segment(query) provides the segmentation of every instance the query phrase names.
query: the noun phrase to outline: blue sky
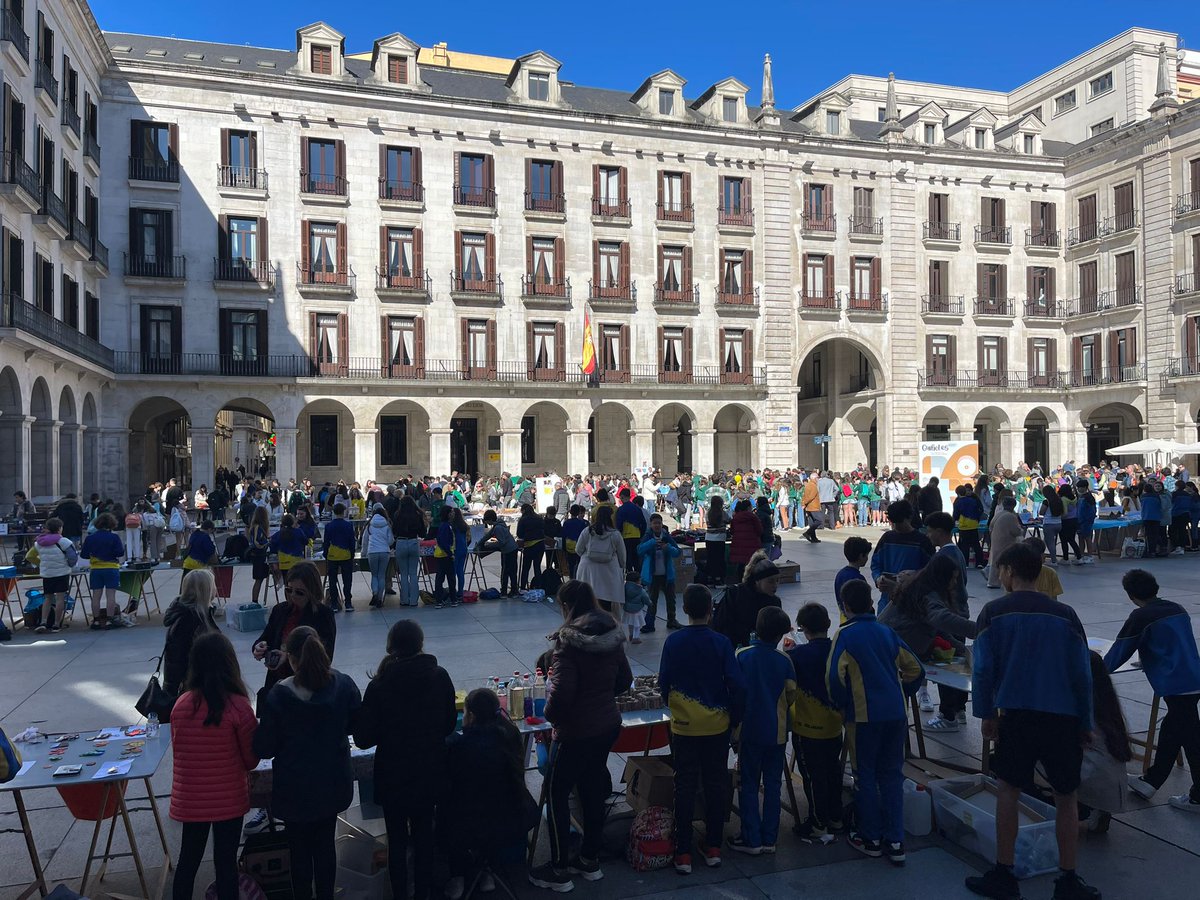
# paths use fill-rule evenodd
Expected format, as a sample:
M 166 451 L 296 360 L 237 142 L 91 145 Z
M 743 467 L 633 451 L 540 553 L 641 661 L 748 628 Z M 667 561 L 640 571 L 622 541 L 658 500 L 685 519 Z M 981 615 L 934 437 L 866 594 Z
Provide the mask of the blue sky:
M 777 105 L 795 106 L 850 72 L 882 76 L 893 69 L 900 78 L 1008 90 L 1134 25 L 1176 32 L 1200 49 L 1200 6 L 1178 3 L 1013 1 L 998 3 L 966 2 L 784 2 L 730 3 L 627 0 L 506 4 L 459 0 L 428 5 L 363 2 L 346 5 L 310 0 L 261 0 L 256 4 L 132 3 L 127 0 L 91 0 L 100 28 L 277 48 L 293 48 L 295 28 L 321 19 L 346 34 L 348 51 L 369 50 L 373 39 L 398 30 L 425 46 L 445 40 L 451 49 L 511 57 L 540 48 L 563 61 L 562 78 L 582 84 L 633 90 L 647 75 L 669 66 L 686 79 L 688 97 L 731 74 L 751 86 L 751 103 L 758 103 L 763 52 L 773 54 Z M 741 17 L 721 12 L 733 7 Z

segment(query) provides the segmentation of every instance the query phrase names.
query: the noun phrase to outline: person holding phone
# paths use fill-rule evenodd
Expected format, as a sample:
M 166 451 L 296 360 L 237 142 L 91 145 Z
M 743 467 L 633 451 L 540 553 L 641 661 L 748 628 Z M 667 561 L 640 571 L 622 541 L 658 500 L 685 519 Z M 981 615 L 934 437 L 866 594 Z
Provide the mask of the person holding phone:
M 280 653 L 292 631 L 301 626 L 311 627 L 317 632 L 328 656 L 332 660 L 336 639 L 336 621 L 330 608 L 324 604 L 320 576 L 315 565 L 308 561 L 301 561 L 290 567 L 285 576 L 285 602 L 274 607 L 264 630 L 252 648 L 253 658 L 265 662 L 268 670 L 264 686 L 258 695 L 260 711 L 263 698 L 274 684 L 293 674 L 285 656 Z

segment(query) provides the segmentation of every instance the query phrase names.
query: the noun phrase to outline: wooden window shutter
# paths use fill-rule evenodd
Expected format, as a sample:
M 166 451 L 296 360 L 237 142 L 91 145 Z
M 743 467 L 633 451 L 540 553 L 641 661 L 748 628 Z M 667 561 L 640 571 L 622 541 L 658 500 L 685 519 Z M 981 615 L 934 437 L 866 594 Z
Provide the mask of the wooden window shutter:
M 229 149 L 230 129 L 222 128 L 220 131 L 220 164 L 227 167 L 230 163 L 229 154 Z
M 932 372 L 933 368 L 933 335 L 926 335 L 926 368 L 927 372 Z
M 493 232 L 488 232 L 485 237 L 485 267 L 486 265 L 485 278 L 490 282 L 495 281 L 497 277 L 497 273 L 495 251 L 495 236 Z
M 182 351 L 182 323 L 181 308 L 174 306 L 171 310 L 171 353 L 177 357 Z
M 1026 294 L 1027 300 L 1032 302 L 1037 300 L 1034 283 L 1035 267 L 1026 267 L 1027 276 L 1026 283 Z
M 1130 327 L 1126 329 L 1126 336 L 1128 351 L 1129 361 L 1131 365 L 1136 365 L 1138 361 L 1137 331 L 1136 327 Z
M 386 184 L 388 175 L 387 162 L 387 157 L 389 149 L 388 145 L 381 144 L 379 147 L 379 176 L 385 183 L 384 196 L 386 192 L 391 186 Z
M 221 356 L 230 356 L 232 349 L 232 340 L 231 311 L 228 309 L 219 309 L 219 351 Z
M 347 374 L 349 366 L 348 315 L 345 313 L 340 313 L 337 319 L 337 327 L 339 358 L 339 374 Z
M 833 199 L 833 188 L 830 184 L 823 192 L 823 207 L 821 213 L 823 217 L 827 219 L 833 215 L 834 204 Z
M 389 317 L 385 315 L 380 317 L 380 326 L 381 372 L 384 377 L 389 377 L 391 373 L 392 359 L 390 341 L 390 330 Z
M 527 276 L 532 279 L 534 271 L 534 239 L 531 235 L 526 237 L 526 264 L 525 271 Z
M 724 369 L 726 353 L 726 329 L 722 327 L 718 329 L 717 353 L 718 365 L 721 375 L 721 381 L 724 382 L 730 378 L 730 373 L 726 373 Z
M 957 371 L 957 338 L 952 335 L 948 337 L 948 366 L 949 370 L 952 375 Z
M 419 185 L 423 184 L 422 177 L 422 153 L 420 147 L 414 147 L 412 150 L 412 179 L 415 185 Z
M 463 277 L 462 254 L 462 233 L 457 230 L 454 233 L 454 270 L 456 279 L 460 279 Z
M 683 329 L 683 368 L 686 379 L 690 382 L 692 377 L 693 365 L 693 357 L 692 326 L 688 326 Z
M 833 298 L 835 293 L 834 286 L 834 260 L 832 254 L 825 255 L 824 267 L 825 298 Z
M 623 206 L 628 200 L 628 189 L 627 168 L 622 166 L 618 170 L 618 183 L 619 201 Z
M 665 273 L 664 262 L 664 247 L 661 243 L 657 245 L 656 280 L 665 287 L 665 281 L 664 277 Z
M 170 161 L 174 162 L 178 162 L 178 126 L 175 122 L 168 124 L 168 148 L 170 156 Z
M 453 155 L 453 162 L 454 166 L 453 175 L 453 183 L 456 188 L 461 187 L 461 174 L 462 170 L 461 163 L 461 151 L 455 151 Z M 454 202 L 460 202 L 457 190 L 454 197 Z
M 303 272 L 309 272 L 311 264 L 310 256 L 311 244 L 311 223 L 306 220 L 302 220 L 301 225 L 301 243 L 300 254 L 301 268 Z
M 981 198 L 980 217 L 980 224 L 984 229 L 994 227 L 996 223 L 991 220 L 991 216 L 992 208 L 988 198 Z
M 534 325 L 533 321 L 526 321 L 526 355 L 527 377 L 531 382 L 536 376 L 536 355 Z
M 657 202 L 659 208 L 661 211 L 664 197 L 664 172 L 660 170 L 657 174 Z
M 425 374 L 425 320 L 423 316 L 417 316 L 414 320 L 414 364 L 416 368 L 416 373 L 418 378 L 424 378 Z
M 665 332 L 663 326 L 657 326 L 657 352 L 658 370 L 660 374 L 664 371 L 664 353 L 665 347 L 664 343 L 665 337 Z
M 380 275 L 386 278 L 390 275 L 388 263 L 388 226 L 384 225 L 379 225 L 379 255 Z
M 978 297 L 986 297 L 986 271 L 985 264 L 981 263 L 977 263 L 977 289 L 976 293 Z
M 142 304 L 139 308 L 140 332 L 140 346 L 143 353 L 148 352 L 150 343 L 149 314 L 149 307 Z
M 345 142 L 342 140 L 337 140 L 335 144 L 335 173 L 338 178 L 346 179 L 346 163 Z
M 999 300 L 1002 306 L 1007 297 L 1008 293 L 1007 288 L 1007 265 L 998 265 Z
M 552 166 L 551 171 L 551 189 L 552 195 L 556 198 L 563 189 L 563 173 L 561 161 L 555 161 Z
M 256 350 L 259 362 L 264 366 L 268 353 L 268 344 L 267 313 L 263 310 L 255 311 Z
M 419 280 L 424 278 L 425 272 L 423 257 L 423 229 L 415 227 L 412 231 L 413 243 L 413 277 Z
M 1117 365 L 1117 357 L 1118 331 L 1111 331 L 1108 336 L 1108 357 L 1110 372 L 1113 377 L 1119 377 L 1119 371 Z
M 494 158 L 491 154 L 484 156 L 484 186 L 486 190 L 495 190 L 495 175 Z
M 1046 231 L 1050 233 L 1049 236 L 1053 236 L 1053 233 L 1056 229 L 1056 203 L 1047 203 L 1045 209 L 1046 210 L 1044 219 Z
M 1057 360 L 1056 356 L 1057 340 L 1053 338 L 1047 340 L 1047 372 L 1052 375 L 1056 373 L 1057 369 Z
M 681 193 L 684 209 L 690 206 L 692 201 L 691 196 L 691 172 L 683 172 L 681 181 L 682 187 Z
M 593 291 L 599 290 L 600 286 L 600 254 L 598 241 L 593 241 Z
M 1048 267 L 1046 275 L 1046 298 L 1048 303 L 1052 304 L 1056 302 L 1056 269 Z
M 318 336 L 318 314 L 314 312 L 309 312 L 309 351 L 310 359 L 316 361 L 318 356 L 317 348 L 319 343 Z
M 1029 338 L 1027 341 L 1027 364 L 1026 366 L 1028 374 L 1032 377 L 1034 374 L 1034 360 L 1035 356 L 1034 343 L 1034 338 Z
M 998 370 L 1002 373 L 1007 372 L 1007 337 L 1000 337 L 998 341 L 997 366 Z
M 555 326 L 555 348 L 557 364 L 556 369 L 559 381 L 565 380 L 566 365 L 565 362 L 566 348 L 565 343 L 565 326 L 563 322 L 558 322 Z
M 1073 337 L 1071 344 L 1071 366 L 1073 374 L 1082 372 L 1082 337 Z
M 251 168 L 257 168 L 258 162 L 257 132 L 250 132 L 249 137 L 249 160 Z
M 745 329 L 743 332 L 743 380 L 747 383 L 752 383 L 754 374 L 753 370 L 754 362 L 754 348 L 753 333 L 751 329 Z
M 558 236 L 555 240 L 554 246 L 555 262 L 555 270 L 554 274 L 555 284 L 565 292 L 566 277 L 565 272 L 565 239 Z
M 337 250 L 337 271 L 339 275 L 348 275 L 348 251 L 346 237 L 347 230 L 345 223 L 338 222 L 336 228 Z
M 464 376 L 469 376 L 471 365 L 469 327 L 469 321 L 465 318 L 460 321 L 460 354 L 461 366 Z
M 996 205 L 996 216 L 997 220 L 995 224 L 998 229 L 1004 229 L 1006 222 L 1006 211 L 1005 200 L 1002 198 L 997 200 Z
M 977 374 L 982 374 L 985 368 L 984 337 L 977 337 Z
M 301 171 L 312 175 L 310 168 L 310 139 L 307 137 L 301 137 Z M 302 185 L 301 191 L 308 189 L 306 185 Z
M 592 195 L 593 199 L 598 199 L 600 196 L 600 167 L 598 164 L 594 164 L 592 168 Z
M 682 286 L 690 298 L 692 296 L 693 286 L 692 249 L 690 245 L 686 245 L 683 249 L 682 258 Z
M 744 253 L 743 278 L 743 294 L 748 297 L 754 295 L 754 280 L 753 253 L 752 249 L 746 249 Z
M 626 324 L 620 325 L 620 357 L 619 364 L 620 368 L 623 373 L 628 373 L 630 369 L 631 348 L 630 347 L 630 327 Z
M 881 259 L 878 257 L 872 257 L 870 267 L 871 290 L 872 300 L 881 299 L 882 295 L 881 286 Z
M 619 273 L 620 285 L 624 288 L 628 287 L 631 283 L 630 258 L 630 248 L 628 242 L 623 242 L 620 244 L 619 257 Z
M 724 281 L 726 262 L 726 252 L 724 248 L 720 248 L 718 256 L 718 271 L 716 274 L 716 278 L 719 289 L 723 294 L 724 291 Z
M 848 275 L 849 297 L 856 300 L 855 258 L 852 254 L 848 259 L 849 264 Z
M 140 240 L 138 240 L 140 209 L 131 206 L 128 212 L 128 241 L 129 251 L 131 256 L 141 256 L 144 249 Z
M 928 197 L 928 222 L 934 222 L 938 221 L 937 211 L 937 202 L 936 195 L 931 193 Z
M 805 183 L 804 187 L 803 206 L 803 213 L 805 217 L 810 217 L 813 215 L 813 211 L 811 207 L 811 185 Z
M 534 161 L 526 158 L 525 163 L 525 190 L 528 195 L 532 189 L 532 169 Z
M 753 209 L 751 195 L 752 181 L 750 177 L 744 177 L 742 180 L 743 195 L 742 193 L 743 212 L 749 211 Z
M 228 216 L 221 213 L 218 217 L 218 258 L 223 261 L 229 259 L 229 239 Z
M 1194 316 L 1186 318 L 1184 325 L 1183 343 L 1185 355 L 1190 365 L 1185 371 L 1185 375 L 1195 371 L 1197 354 L 1198 349 L 1197 344 L 1198 327 L 1200 327 L 1200 317 Z M 1191 163 L 1194 171 L 1200 160 L 1196 160 Z
M 497 373 L 497 329 L 495 319 L 488 319 L 486 327 L 488 370 L 488 378 L 495 380 Z

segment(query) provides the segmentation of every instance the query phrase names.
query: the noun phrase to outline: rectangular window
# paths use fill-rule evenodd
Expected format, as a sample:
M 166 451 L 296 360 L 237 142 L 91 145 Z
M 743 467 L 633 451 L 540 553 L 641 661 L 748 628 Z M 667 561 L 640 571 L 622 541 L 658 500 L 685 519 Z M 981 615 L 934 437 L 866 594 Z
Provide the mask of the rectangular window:
M 932 260 L 929 264 L 929 277 L 928 292 L 931 298 L 930 305 L 930 311 L 942 311 L 943 305 L 941 301 L 948 292 L 948 262 L 944 260 Z M 938 298 L 937 307 L 935 310 L 935 302 L 933 298 Z
M 949 195 L 945 194 L 935 193 L 930 195 L 929 204 L 930 226 L 936 225 L 943 226 L 948 223 L 948 207 Z M 935 237 L 934 230 L 931 228 L 931 237 Z M 937 229 L 938 233 L 943 233 L 943 229 Z
M 611 166 L 602 166 L 598 168 L 597 179 L 597 200 L 601 214 L 605 214 L 605 210 L 618 210 L 620 206 L 620 194 L 621 168 Z
M 722 210 L 727 213 L 736 215 L 743 213 L 743 178 L 724 177 L 722 187 Z
M 852 274 L 851 295 L 852 299 L 861 301 L 874 299 L 876 293 L 873 281 L 873 258 L 857 256 L 852 260 Z
M 679 373 L 684 371 L 684 329 L 680 327 L 663 327 L 662 332 L 663 336 L 662 359 L 662 371 Z
M 819 254 L 808 254 L 806 259 L 804 288 L 806 297 L 826 297 L 825 274 L 827 262 L 827 257 Z
M 872 188 L 856 187 L 853 190 L 853 202 L 854 216 L 851 227 L 851 233 L 876 233 L 876 218 L 874 214 L 874 192 Z
M 746 288 L 744 265 L 745 251 L 740 249 L 725 249 L 724 254 L 724 269 L 722 273 L 722 293 L 729 295 L 742 295 Z
M 980 365 L 981 375 L 997 375 L 1001 370 L 1001 353 L 1000 338 L 993 336 L 983 336 L 981 340 L 981 354 Z
M 556 371 L 559 363 L 559 350 L 556 339 L 557 327 L 554 322 L 533 322 L 532 326 L 533 346 L 534 355 L 531 364 L 534 371 Z
M 1081 365 L 1082 373 L 1089 383 L 1098 374 L 1099 362 L 1099 355 L 1098 351 L 1099 337 L 1095 335 L 1089 335 L 1081 338 Z
M 605 324 L 600 327 L 600 339 L 599 358 L 601 370 L 605 372 L 618 372 L 623 370 L 622 362 L 624 358 L 623 333 L 623 326 L 616 324 Z
M 176 311 L 173 307 L 142 307 L 143 326 L 142 345 L 142 354 L 145 360 L 156 365 L 151 371 L 164 371 L 158 367 L 169 362 L 174 354 L 180 352 L 180 348 L 174 347 L 173 334 Z
M 385 181 L 383 199 L 408 200 L 421 200 L 416 169 L 416 149 L 409 147 L 387 147 L 385 152 L 383 177 Z
M 987 149 L 987 138 L 988 132 L 986 128 L 974 128 L 974 148 L 982 150 Z
M 336 367 L 346 361 L 339 359 L 339 316 L 335 314 L 317 314 L 315 320 L 316 324 L 315 345 L 315 360 L 323 371 L 328 367 Z
M 599 271 L 599 279 L 598 288 L 607 289 L 616 289 L 622 286 L 620 275 L 620 254 L 621 246 L 620 242 L 602 241 L 598 243 Z
M 85 293 L 85 301 L 86 305 L 85 316 L 85 332 L 88 337 L 96 341 L 100 341 L 100 308 L 98 296 L 90 293 Z
M 335 282 L 338 274 L 337 263 L 339 258 L 338 237 L 338 226 L 334 223 L 311 222 L 309 228 L 309 248 L 310 270 L 314 282 Z
M 1113 78 L 1111 71 L 1089 81 L 1089 99 L 1093 99 L 1109 92 L 1113 90 Z
M 558 174 L 558 164 L 551 161 L 533 160 L 528 163 L 528 199 L 527 208 L 538 210 L 561 211 L 557 188 Z
M 1136 223 L 1134 204 L 1134 182 L 1127 182 L 1116 186 L 1113 190 L 1114 210 L 1113 231 L 1120 231 L 1132 228 Z
M 833 191 L 829 185 L 809 183 L 805 186 L 804 203 L 805 226 L 810 230 L 821 231 L 835 231 L 836 221 L 833 209 Z
M 1094 261 L 1080 264 L 1078 270 L 1080 301 L 1080 313 L 1086 313 L 1095 312 L 1098 307 L 1098 290 L 1097 263 Z
M 665 172 L 661 176 L 663 211 L 671 213 L 680 213 L 684 211 L 685 201 L 683 187 L 683 173 Z
M 662 89 L 660 88 L 658 92 L 658 103 L 660 115 L 669 116 L 674 114 L 674 107 L 675 91 L 670 89 Z
M 256 137 L 253 132 L 242 130 L 230 130 L 225 133 L 224 155 L 227 161 L 227 169 L 223 170 L 222 186 L 231 187 L 261 188 L 257 172 L 256 145 Z
M 990 303 L 996 303 L 1002 299 L 1002 266 L 998 264 L 983 264 L 983 276 L 984 298 Z
M 528 83 L 529 99 L 536 101 L 548 101 L 550 97 L 550 75 L 546 73 L 532 72 L 528 74 Z
M 738 121 L 739 103 L 737 97 L 724 97 L 722 103 L 723 122 L 734 123 Z
M 683 283 L 683 264 L 684 248 L 680 246 L 662 246 L 662 270 L 660 274 L 660 280 L 664 294 L 675 294 L 684 290 Z
M 463 232 L 461 236 L 461 244 L 460 251 L 462 263 L 462 278 L 465 289 L 469 290 L 473 289 L 478 290 L 482 289 L 489 277 L 486 255 L 487 235 L 480 233 L 469 233 Z
M 467 331 L 468 337 L 467 343 L 468 347 L 469 366 L 473 369 L 488 369 L 490 358 L 488 336 L 488 320 L 468 319 Z
M 485 156 L 476 154 L 460 154 L 458 176 L 459 196 L 457 200 L 461 203 L 477 203 L 480 198 L 484 197 L 487 187 L 485 176 Z
M 1029 283 L 1030 293 L 1028 300 L 1039 308 L 1045 308 L 1054 303 L 1053 291 L 1051 285 L 1051 268 L 1042 266 L 1030 268 L 1030 279 Z
M 62 321 L 71 328 L 78 329 L 79 325 L 79 300 L 78 283 L 64 273 L 62 277 Z
M 408 466 L 408 433 L 406 416 L 391 416 L 386 415 L 380 417 L 380 464 L 384 466 Z
M 1104 133 L 1113 130 L 1114 126 L 1114 121 L 1111 117 L 1102 121 L 1092 125 L 1090 129 L 1090 136 L 1096 136 Z
M 1027 155 L 1034 155 L 1035 151 L 1035 144 L 1036 140 L 1034 135 L 1024 135 L 1023 146 L 1024 144 L 1024 153 Z
M 521 460 L 524 465 L 534 464 L 536 455 L 535 451 L 536 445 L 536 416 L 523 416 L 521 420 Z
M 835 135 L 840 134 L 840 112 L 836 111 L 826 111 L 826 132 L 831 135 Z
M 335 467 L 339 465 L 339 446 L 340 432 L 338 415 L 309 415 L 310 445 L 310 464 L 314 467 Z
M 328 45 L 312 44 L 310 50 L 310 67 L 313 74 L 324 75 L 332 75 L 332 47 Z
M 1134 251 L 1115 255 L 1116 304 L 1121 307 L 1136 303 L 1137 299 L 1136 270 L 1136 255 Z
M 877 121 L 881 123 L 886 122 L 887 112 L 886 106 L 881 106 L 877 108 Z
M 924 144 L 935 144 L 937 136 L 937 125 L 929 122 L 924 125 Z
M 1050 338 L 1034 338 L 1031 342 L 1031 353 L 1029 363 L 1030 375 L 1036 378 L 1044 378 L 1049 374 L 1050 344 Z
M 540 287 L 542 293 L 550 293 L 555 284 L 556 262 L 555 256 L 556 242 L 554 238 L 546 238 L 538 237 L 532 239 L 533 268 L 531 274 L 536 293 Z
M 36 306 L 50 316 L 55 316 L 54 279 L 54 270 L 53 263 L 39 254 L 35 254 L 35 268 L 34 272 L 35 280 L 34 291 Z
M 235 261 L 241 261 L 245 263 L 255 263 L 259 258 L 258 235 L 258 219 L 238 217 L 228 219 L 228 232 L 229 236 L 228 259 Z
M 1088 241 L 1097 237 L 1097 199 L 1095 194 L 1078 199 L 1078 215 L 1079 219 L 1076 237 L 1076 242 Z
M 229 315 L 231 344 L 230 354 L 235 362 L 249 363 L 256 362 L 258 358 L 259 334 L 259 315 L 256 311 L 232 310 Z
M 416 343 L 416 318 L 409 316 L 393 316 L 387 318 L 389 365 L 394 368 L 399 367 L 405 369 L 417 366 L 419 362 Z
M 725 375 L 736 375 L 744 373 L 745 369 L 744 353 L 745 331 L 741 329 L 725 329 L 721 358 L 722 362 L 722 370 Z
M 389 54 L 387 65 L 388 82 L 398 84 L 408 84 L 408 57 L 401 55 Z
M 130 155 L 133 161 L 130 177 L 146 179 L 162 179 L 168 177 L 168 170 L 173 169 L 175 160 L 171 145 L 171 126 L 165 123 L 142 121 L 133 121 L 131 125 L 131 142 Z
M 344 194 L 344 189 L 339 184 L 337 159 L 338 155 L 338 142 L 331 140 L 309 139 L 306 177 L 304 190 L 309 193 L 324 194 Z
M 414 275 L 414 229 L 406 227 L 388 227 L 387 232 L 387 273 L 390 284 L 404 283 L 398 279 L 411 279 Z
M 1057 115 L 1073 110 L 1076 106 L 1076 94 L 1075 90 L 1071 90 L 1057 97 L 1054 102 L 1054 114 Z
M 130 274 L 141 275 L 172 275 L 173 237 L 173 218 L 171 210 L 141 209 L 130 209 Z
M 942 375 L 948 375 L 950 370 L 950 337 L 946 335 L 932 335 L 930 339 L 931 345 L 931 360 L 933 372 Z

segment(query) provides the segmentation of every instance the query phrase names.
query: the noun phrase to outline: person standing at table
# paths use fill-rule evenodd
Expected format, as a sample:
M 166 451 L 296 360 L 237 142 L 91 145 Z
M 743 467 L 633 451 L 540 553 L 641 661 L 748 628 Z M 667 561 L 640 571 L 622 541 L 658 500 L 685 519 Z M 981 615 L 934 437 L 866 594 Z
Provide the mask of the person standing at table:
M 387 588 L 387 568 L 394 541 L 393 533 L 382 503 L 377 502 L 372 505 L 372 513 L 361 539 L 363 554 L 367 559 L 370 572 L 372 597 L 369 606 L 373 608 L 382 608 Z
M 522 551 L 522 560 L 519 590 L 523 591 L 529 588 L 531 568 L 535 579 L 541 575 L 544 549 L 544 520 L 538 515 L 531 504 L 524 503 L 520 505 L 521 514 L 518 519 L 516 529 L 516 539 Z
M 51 516 L 58 519 L 62 522 L 62 535 L 78 546 L 82 540 L 86 524 L 88 520 L 83 509 L 74 493 L 68 493 L 62 501 L 52 511 Z
M 572 874 L 581 875 L 585 880 L 596 881 L 604 877 L 598 862 L 607 801 L 611 791 L 611 777 L 608 767 L 608 754 L 620 731 L 621 717 L 614 697 L 628 690 L 634 680 L 624 651 L 625 633 L 611 614 L 599 610 L 592 588 L 585 581 L 567 580 L 558 593 L 564 621 L 556 635 L 544 717 L 554 726 L 546 779 L 549 786 L 549 811 L 550 861 L 528 873 L 532 885 L 562 893 L 573 889 Z M 570 796 L 577 788 L 582 809 L 583 836 L 579 856 L 570 857 Z M 617 532 L 609 531 L 622 549 Z M 616 573 L 620 579 L 624 565 Z
M 879 608 L 880 613 L 886 607 L 889 597 L 888 591 L 895 589 L 895 579 L 901 572 L 921 569 L 929 562 L 935 551 L 928 537 L 913 528 L 914 508 L 906 499 L 889 505 L 887 516 L 892 528 L 881 536 L 873 551 L 870 564 L 872 579 L 880 591 Z
M 1181 749 L 1185 754 L 1192 779 L 1191 792 L 1170 797 L 1170 806 L 1184 811 L 1200 813 L 1200 718 L 1196 709 L 1200 701 L 1200 659 L 1189 613 L 1181 604 L 1158 597 L 1159 585 L 1153 575 L 1142 569 L 1131 569 L 1122 577 L 1122 586 L 1131 602 L 1137 607 L 1124 624 L 1104 660 L 1107 671 L 1114 672 L 1137 652 L 1144 672 L 1154 691 L 1167 705 L 1167 714 L 1161 723 L 1154 761 L 1145 775 L 1129 775 L 1129 788 L 1145 799 L 1150 799 L 1167 780 Z
M 28 539 L 25 535 L 28 520 L 36 514 L 36 509 L 34 505 L 27 497 L 24 491 L 14 491 L 13 497 L 14 501 L 11 514 L 13 522 L 12 530 L 19 535 L 16 545 L 16 553 L 24 552 L 28 545 Z
M 706 569 L 709 581 L 714 585 L 722 585 L 726 583 L 726 550 L 727 530 L 729 526 L 729 517 L 726 511 L 723 496 L 717 488 L 709 488 L 709 505 L 706 516 L 707 522 L 705 536 Z
M 407 494 L 398 500 L 397 510 L 392 519 L 392 526 L 395 543 L 395 561 L 399 585 L 400 603 L 401 607 L 415 607 L 419 605 L 419 587 L 420 541 L 425 539 L 427 532 L 424 517 L 412 496 Z
M 348 738 L 361 706 L 361 695 L 352 678 L 334 669 L 320 637 L 311 627 L 299 626 L 289 634 L 283 648 L 290 674 L 271 687 L 260 710 L 260 724 L 253 741 L 253 750 L 260 758 L 273 758 L 272 813 L 284 822 L 290 857 L 292 893 L 294 900 L 333 900 L 336 869 L 335 839 L 338 814 L 347 809 L 353 800 L 354 783 Z
M 124 627 L 131 623 L 119 616 L 115 593 L 119 587 L 120 558 L 126 553 L 120 538 L 114 533 L 116 522 L 112 515 L 105 513 L 97 517 L 96 524 L 97 530 L 86 537 L 80 550 L 80 556 L 90 560 L 89 585 L 91 592 L 92 621 L 91 630 Z M 106 609 L 101 610 L 101 597 L 107 593 Z
M 265 628 L 253 646 L 252 651 L 254 658 L 267 663 L 268 669 L 264 687 L 259 693 L 260 704 L 266 692 L 278 681 L 293 673 L 285 654 L 277 653 L 273 655 L 271 651 L 281 651 L 291 632 L 301 626 L 311 627 L 320 636 L 328 658 L 333 658 L 336 641 L 336 621 L 330 608 L 322 603 L 322 589 L 318 570 L 311 561 L 301 561 L 294 566 L 283 576 L 285 581 L 284 591 L 286 602 L 273 607 Z
M 346 504 L 338 503 L 333 505 L 333 519 L 325 526 L 322 537 L 322 551 L 326 561 L 327 573 L 327 595 L 333 612 L 338 612 L 344 607 L 347 613 L 353 611 L 351 594 L 354 574 L 354 552 L 357 542 L 354 526 L 346 518 Z
M 1004 493 L 993 507 L 994 514 L 988 524 L 989 552 L 988 578 L 987 585 L 989 589 L 997 589 L 1001 587 L 998 568 L 994 563 L 1007 549 L 1021 539 L 1024 534 L 1024 528 L 1016 511 L 1016 499 L 1012 494 Z
M 41 577 L 44 596 L 40 622 L 35 629 L 36 633 L 58 633 L 63 626 L 65 611 L 66 597 L 70 592 L 70 574 L 78 560 L 78 552 L 73 544 L 61 534 L 63 523 L 58 519 L 52 517 L 45 522 L 43 533 L 37 537 L 32 548 L 27 551 L 26 564 L 37 566 Z
M 1033 590 L 1043 561 L 1033 548 L 1022 542 L 1011 546 L 994 562 L 1008 595 L 987 603 L 977 617 L 978 634 L 973 646 L 972 701 L 985 740 L 997 741 L 991 767 L 998 779 L 996 814 L 997 863 L 983 875 L 967 877 L 966 886 L 974 893 L 1002 900 L 1021 897 L 1013 869 L 1021 790 L 1032 782 L 1039 762 L 1054 794 L 1060 874 L 1054 885 L 1057 900 L 1082 900 L 1100 897 L 1100 890 L 1085 883 L 1077 874 L 1078 818 L 1077 791 L 1080 781 L 1083 745 L 1093 726 L 1091 673 L 1086 636 L 1074 609 Z
M 576 545 L 579 556 L 578 579 L 588 584 L 604 608 L 616 614 L 624 599 L 625 545 L 620 534 L 614 527 L 611 508 L 601 506 L 598 510 L 594 524 L 581 533 Z

